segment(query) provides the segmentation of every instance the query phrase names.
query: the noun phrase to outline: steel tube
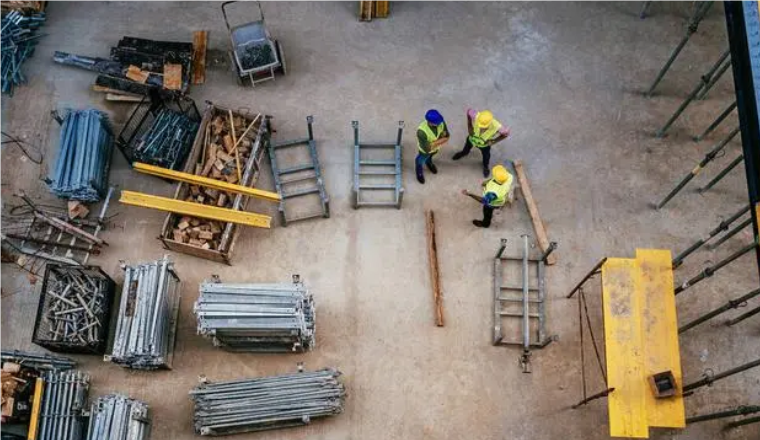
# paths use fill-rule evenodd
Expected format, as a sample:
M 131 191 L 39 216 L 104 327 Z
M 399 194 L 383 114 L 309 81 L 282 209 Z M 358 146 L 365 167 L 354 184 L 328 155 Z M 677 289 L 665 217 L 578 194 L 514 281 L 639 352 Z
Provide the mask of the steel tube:
M 750 211 L 750 205 L 746 205 L 728 218 L 722 221 L 717 227 L 710 231 L 706 237 L 697 241 L 674 258 L 672 263 L 674 269 L 680 266 L 685 258 L 708 242 L 708 241 L 721 232 L 728 230 L 729 226 L 740 217 Z
M 760 306 L 757 307 L 727 322 L 726 323 L 727 326 L 731 326 L 736 324 L 760 313 Z
M 716 381 L 723 379 L 758 366 L 760 366 L 760 358 L 750 362 L 714 375 L 706 376 L 695 382 L 688 384 L 683 387 L 683 394 L 692 391 L 701 387 L 710 385 Z
M 698 142 L 703 139 L 723 122 L 733 111 L 737 106 L 737 102 L 733 101 L 729 106 L 724 109 L 721 113 L 704 131 L 704 132 L 694 138 L 694 140 Z
M 752 218 L 750 217 L 740 223 L 730 231 L 726 232 L 720 239 L 710 246 L 710 249 L 713 250 L 717 248 L 731 238 L 752 224 Z
M 701 273 L 690 279 L 675 289 L 675 296 L 706 278 L 713 276 L 715 272 L 721 269 L 743 255 L 753 250 L 757 247 L 757 243 L 752 243 L 712 266 L 705 268 Z
M 595 275 L 599 272 L 606 261 L 608 257 L 605 257 L 596 264 L 592 270 L 587 273 L 584 277 L 573 289 L 565 298 L 572 298 L 572 297 L 583 285 L 589 279 Z
M 679 333 L 685 332 L 692 328 L 713 318 L 729 310 L 738 308 L 747 301 L 759 295 L 760 295 L 760 289 L 757 289 L 737 299 L 729 300 L 726 304 L 699 317 L 679 328 Z
M 710 189 L 721 180 L 736 167 L 743 162 L 744 156 L 741 154 L 735 159 L 719 173 L 719 174 L 703 187 L 698 190 L 701 193 Z
M 707 414 L 691 417 L 686 419 L 686 423 L 689 424 L 718 419 L 740 415 L 746 415 L 760 412 L 760 406 L 751 405 L 749 406 L 740 406 L 734 409 Z

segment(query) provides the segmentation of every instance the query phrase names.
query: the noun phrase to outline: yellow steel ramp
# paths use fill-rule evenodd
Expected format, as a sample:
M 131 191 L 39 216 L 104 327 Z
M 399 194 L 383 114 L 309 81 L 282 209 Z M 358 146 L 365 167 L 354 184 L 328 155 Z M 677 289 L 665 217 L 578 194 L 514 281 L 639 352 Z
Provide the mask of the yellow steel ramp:
M 683 400 L 681 394 L 682 382 L 671 255 L 668 250 L 637 250 L 636 259 L 609 258 L 602 267 L 602 288 L 606 360 L 608 379 L 608 388 L 615 388 L 608 396 L 610 435 L 614 437 L 649 438 L 649 427 L 685 428 L 685 416 Z M 670 370 L 676 379 L 677 392 L 675 398 L 655 399 L 648 382 L 650 375 Z

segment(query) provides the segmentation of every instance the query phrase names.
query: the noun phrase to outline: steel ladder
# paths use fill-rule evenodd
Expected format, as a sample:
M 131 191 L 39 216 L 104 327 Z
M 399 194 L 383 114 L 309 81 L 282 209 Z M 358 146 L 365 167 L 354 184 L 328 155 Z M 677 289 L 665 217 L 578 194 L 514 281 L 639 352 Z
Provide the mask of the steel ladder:
M 404 189 L 402 185 L 402 155 L 401 144 L 404 125 L 404 121 L 399 121 L 397 137 L 395 143 L 388 143 L 360 144 L 359 139 L 359 121 L 351 121 L 354 133 L 354 177 L 352 193 L 352 204 L 355 209 L 367 206 L 382 207 L 391 206 L 400 209 L 402 204 Z M 367 200 L 362 194 L 366 191 L 378 192 L 383 191 L 393 191 L 390 201 L 377 201 Z M 389 159 L 380 160 L 363 157 L 362 152 L 369 150 L 392 150 L 393 156 Z M 382 183 L 371 183 L 363 181 L 371 176 L 384 176 L 390 181 Z

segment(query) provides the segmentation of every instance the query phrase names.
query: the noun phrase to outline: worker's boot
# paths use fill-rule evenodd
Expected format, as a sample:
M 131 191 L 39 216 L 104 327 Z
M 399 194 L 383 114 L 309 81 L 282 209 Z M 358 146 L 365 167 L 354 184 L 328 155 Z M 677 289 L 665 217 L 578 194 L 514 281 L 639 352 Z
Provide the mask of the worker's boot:
M 424 184 L 425 182 L 425 180 L 422 168 L 423 167 L 420 166 L 416 167 L 416 177 L 417 179 L 420 184 Z
M 484 167 L 483 170 L 483 177 L 487 179 L 490 174 L 490 170 L 486 167 Z
M 461 152 L 458 152 L 451 158 L 455 161 L 460 159 L 466 155 L 467 154 L 463 151 L 459 151 Z
M 487 228 L 490 226 L 485 225 L 485 223 L 483 221 L 479 220 L 473 220 L 472 223 L 477 227 L 483 228 Z
M 434 174 L 438 174 L 438 170 L 434 163 L 433 164 L 432 160 L 427 162 L 427 166 L 430 171 Z

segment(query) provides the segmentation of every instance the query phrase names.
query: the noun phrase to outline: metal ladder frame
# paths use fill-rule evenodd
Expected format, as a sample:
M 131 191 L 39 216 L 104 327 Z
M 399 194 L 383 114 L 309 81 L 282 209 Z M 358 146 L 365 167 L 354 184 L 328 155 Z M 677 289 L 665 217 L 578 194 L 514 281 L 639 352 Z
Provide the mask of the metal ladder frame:
M 359 121 L 351 121 L 354 133 L 354 177 L 352 193 L 352 205 L 354 209 L 366 206 L 384 207 L 391 206 L 400 209 L 402 203 L 404 191 L 402 184 L 402 151 L 401 144 L 404 125 L 404 121 L 399 121 L 396 143 L 372 143 L 360 144 L 359 139 Z M 361 201 L 361 194 L 362 190 L 371 191 L 394 190 L 394 202 L 377 202 Z M 393 160 L 383 160 L 361 159 L 361 149 L 391 149 L 395 152 Z M 361 184 L 361 176 L 383 176 L 394 176 L 394 184 Z M 394 171 L 374 171 L 362 170 L 362 167 L 394 167 Z
M 306 116 L 308 138 L 302 138 L 270 144 L 268 151 L 277 193 L 282 197 L 278 208 L 281 224 L 286 227 L 288 223 L 319 217 L 330 218 L 329 198 L 325 190 L 319 159 L 313 134 L 313 116 Z M 286 200 L 311 194 L 318 194 L 321 200 L 322 208 L 321 212 L 290 219 L 286 217 Z M 276 158 L 276 150 L 293 147 L 303 145 L 308 148 L 311 159 L 311 164 L 297 165 L 284 169 L 280 169 Z M 284 186 L 291 183 L 302 182 L 311 179 L 315 180 L 316 187 L 289 193 L 284 192 Z M 312 170 L 315 174 L 288 180 L 281 179 L 284 175 L 300 173 Z
M 519 257 L 508 257 L 503 255 L 508 239 L 501 239 L 500 247 L 494 259 L 494 281 L 493 285 L 494 303 L 493 345 L 516 345 L 524 347 L 520 362 L 524 373 L 530 373 L 530 348 L 542 348 L 555 340 L 556 336 L 546 336 L 545 307 L 546 298 L 545 277 L 546 259 L 557 247 L 556 242 L 551 242 L 548 249 L 537 260 L 529 257 L 528 236 L 523 234 L 524 244 L 523 256 Z M 522 263 L 523 273 L 521 286 L 503 285 L 503 270 L 505 263 L 515 261 Z M 505 336 L 502 332 L 502 321 L 504 317 L 518 318 L 522 319 L 522 333 L 519 338 L 511 340 L 505 340 Z M 502 303 L 522 303 L 522 313 L 503 311 Z M 537 267 L 537 285 L 531 286 L 529 278 L 529 265 L 534 263 Z M 538 319 L 537 333 L 532 338 L 530 330 L 530 319 Z M 503 291 L 515 291 L 522 292 L 522 296 L 506 297 L 501 295 Z M 532 303 L 537 305 L 537 312 L 532 314 L 529 307 Z

